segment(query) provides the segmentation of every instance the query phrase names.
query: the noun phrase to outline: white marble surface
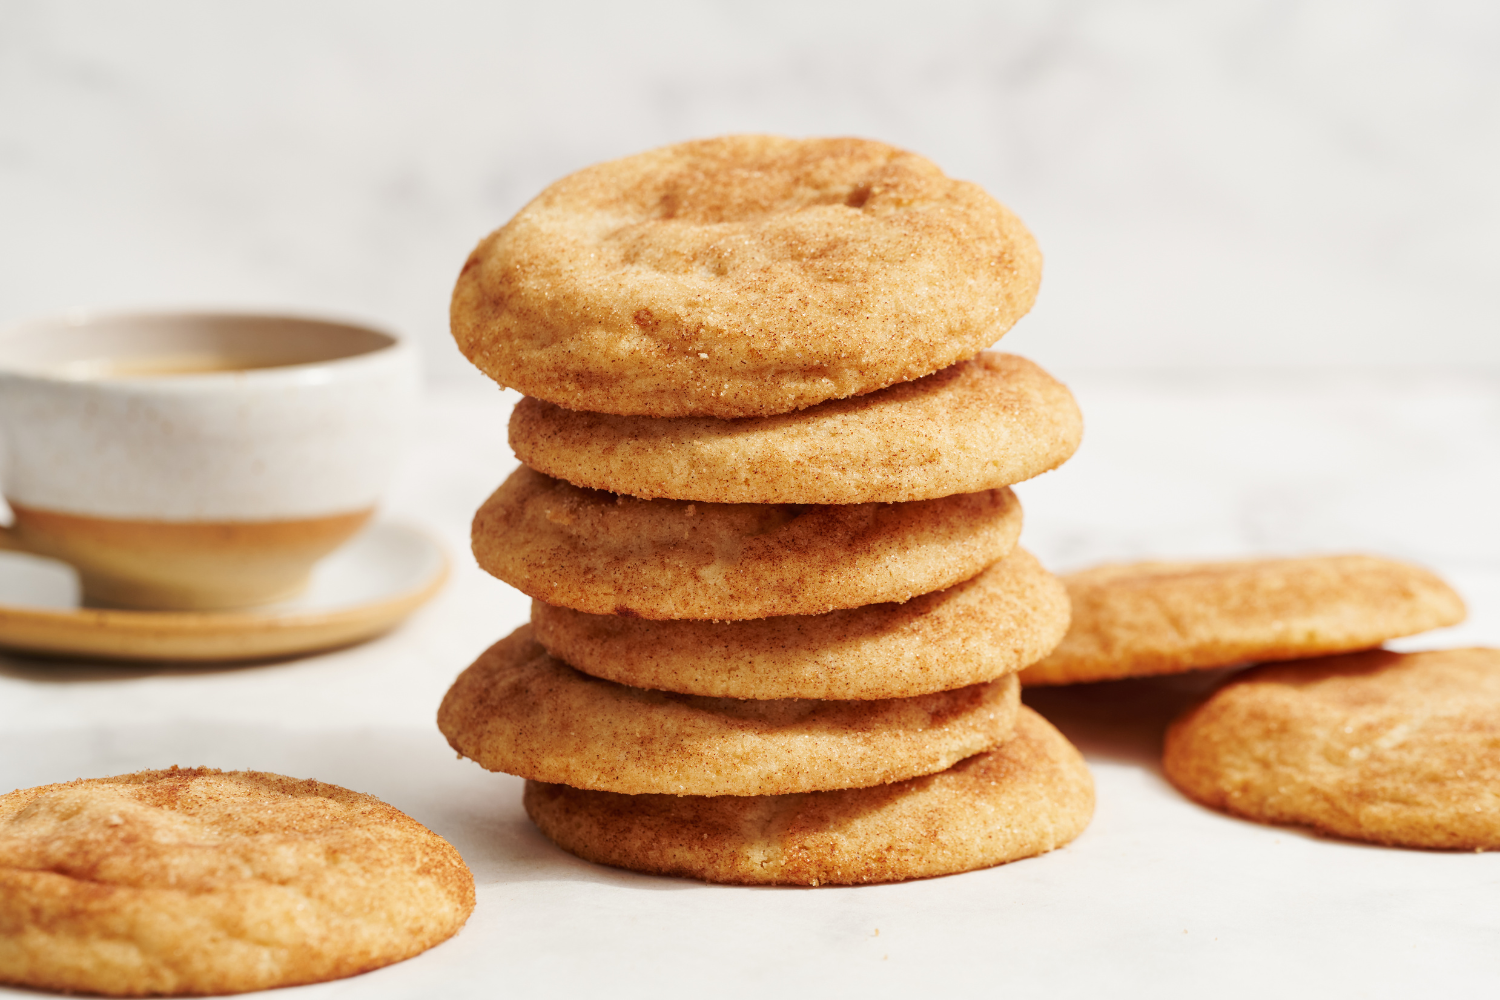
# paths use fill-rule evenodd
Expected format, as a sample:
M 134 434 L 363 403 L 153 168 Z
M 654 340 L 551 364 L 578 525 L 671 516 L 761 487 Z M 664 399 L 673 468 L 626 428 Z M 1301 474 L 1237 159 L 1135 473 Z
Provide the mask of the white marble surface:
M 447 293 L 469 248 L 551 180 L 588 163 L 668 142 L 729 131 L 870 135 L 918 150 L 1012 205 L 1036 232 L 1047 256 L 1044 297 L 1012 343 L 1050 367 L 1500 365 L 1500 59 L 1500 9 L 1485 0 L 1228 0 L 1207 4 L 1139 0 L 635 2 L 432 0 L 426 3 L 148 0 L 0 0 L 0 322 L 78 305 L 238 305 L 320 310 L 388 323 L 423 340 L 435 378 L 463 380 L 468 372 L 445 341 Z
M 1100 789 L 1095 824 L 1065 851 L 994 870 L 900 886 L 810 890 L 728 889 L 594 868 L 551 848 L 522 817 L 518 782 L 454 759 L 431 722 L 445 686 L 484 647 L 526 618 L 527 602 L 464 558 L 469 515 L 509 469 L 505 397 L 467 369 L 445 337 L 447 292 L 468 248 L 553 178 L 601 158 L 725 130 L 864 134 L 916 149 L 1006 200 L 1036 232 L 1048 258 L 1042 299 L 1004 345 L 1037 358 L 1074 386 L 1089 420 L 1085 447 L 1070 465 L 1020 489 L 1029 514 L 1024 542 L 1059 570 L 1112 558 L 1368 550 L 1419 560 L 1448 575 L 1472 605 L 1468 624 L 1399 645 L 1500 644 L 1500 186 L 1500 13 L 1484 0 L 951 2 L 366 3 L 0 0 L 0 323 L 75 306 L 249 306 L 343 314 L 393 326 L 424 344 L 431 388 L 421 440 L 385 512 L 435 531 L 459 558 L 449 588 L 398 632 L 365 646 L 298 660 L 228 669 L 125 668 L 0 657 L 0 789 L 177 762 L 264 768 L 339 782 L 381 795 L 454 840 L 477 872 L 480 908 L 459 938 L 406 964 L 301 992 L 315 996 L 752 995 L 991 993 L 1019 996 L 1475 995 L 1493 988 L 1500 859 L 1368 848 L 1230 820 L 1182 800 L 1155 769 L 1158 736 L 1184 685 L 1146 685 L 1036 701 L 1086 750 Z
M 459 558 L 449 588 L 398 632 L 362 647 L 286 662 L 221 669 L 121 667 L 0 656 L 0 789 L 175 763 L 268 769 L 340 783 L 382 796 L 453 840 L 476 872 L 480 907 L 458 938 L 408 963 L 302 993 L 350 997 L 592 995 L 635 997 L 806 995 L 851 992 L 880 997 L 967 990 L 1019 995 L 1152 997 L 1478 994 L 1493 986 L 1500 856 L 1383 850 L 1233 820 L 1188 803 L 1160 778 L 1156 754 L 1164 721 L 1201 682 L 1183 679 L 1031 696 L 1085 750 L 1100 790 L 1095 822 L 1075 844 L 1045 857 L 977 873 L 897 886 L 792 890 L 713 887 L 592 867 L 553 848 L 523 818 L 517 781 L 454 758 L 431 722 L 445 686 L 484 646 L 526 619 L 528 601 L 475 568 L 463 552 L 468 516 L 513 464 L 503 438 L 509 395 L 455 387 L 429 398 L 418 447 L 385 513 L 434 531 Z M 1368 550 L 1419 560 L 1447 574 L 1471 604 L 1468 624 L 1397 643 L 1404 648 L 1500 642 L 1500 380 L 1461 372 L 1412 380 L 1375 376 L 1095 375 L 1072 380 L 1089 422 L 1084 447 L 1069 465 L 1019 489 L 1028 512 L 1024 543 L 1062 570 L 1109 558 Z

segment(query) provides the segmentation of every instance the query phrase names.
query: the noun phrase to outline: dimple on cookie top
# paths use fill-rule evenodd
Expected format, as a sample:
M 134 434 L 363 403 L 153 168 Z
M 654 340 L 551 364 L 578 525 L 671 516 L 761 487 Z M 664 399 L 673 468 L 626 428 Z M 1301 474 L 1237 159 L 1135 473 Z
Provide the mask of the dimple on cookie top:
M 215 994 L 274 988 L 349 976 L 413 956 L 456 933 L 475 905 L 474 880 L 454 847 L 400 811 L 368 795 L 313 781 L 257 772 L 175 768 L 22 789 L 0 796 L 0 981 L 43 989 L 125 996 Z
M 458 279 L 451 304 L 452 333 L 465 356 L 497 382 L 570 409 L 629 415 L 744 417 L 781 413 L 925 376 L 990 346 L 1030 308 L 1039 287 L 1041 258 L 1033 237 L 1013 214 L 974 184 L 950 179 L 923 157 L 877 142 L 848 138 L 799 140 L 743 134 L 680 144 L 588 167 L 551 185 L 472 252 Z

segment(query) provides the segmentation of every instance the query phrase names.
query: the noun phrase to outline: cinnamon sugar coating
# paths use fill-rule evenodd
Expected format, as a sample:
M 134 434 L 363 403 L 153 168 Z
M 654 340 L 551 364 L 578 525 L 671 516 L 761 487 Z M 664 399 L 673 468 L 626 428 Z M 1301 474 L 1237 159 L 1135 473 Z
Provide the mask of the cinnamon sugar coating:
M 860 884 L 930 877 L 997 865 L 1051 851 L 1075 839 L 1089 823 L 1094 807 L 1093 782 L 1079 752 L 1038 714 L 1022 706 L 1012 738 L 991 751 L 968 758 L 940 773 L 875 787 L 794 795 L 746 797 L 628 796 L 528 781 L 524 804 L 536 825 L 559 846 L 589 861 L 648 872 L 736 884 Z
M 1163 761 L 1165 775 L 1184 793 L 1204 804 L 1259 822 L 1304 825 L 1329 834 L 1395 846 L 1472 850 L 1500 849 L 1500 650 L 1479 648 L 1401 654 L 1382 650 L 1265 666 L 1242 673 L 1173 723 L 1166 737 Z
M 534 601 L 531 621 L 536 637 L 551 653 L 585 673 L 633 686 L 717 697 L 863 699 L 909 697 L 986 681 L 1026 667 L 1055 646 L 1067 628 L 1069 608 L 1065 588 L 1028 553 L 1018 548 L 968 581 L 904 602 L 869 605 L 812 616 L 783 616 L 740 621 L 663 621 L 583 613 Z
M 439 709 L 438 724 L 454 749 L 485 767 L 543 781 L 628 794 L 765 795 L 873 785 L 939 771 L 1010 736 L 1019 704 L 1019 686 L 1012 676 L 956 690 L 912 698 L 858 701 L 799 700 L 751 701 L 690 696 L 628 687 L 584 675 L 547 654 L 526 625 L 488 650 L 456 680 Z
M 1072 623 L 1062 642 L 1048 657 L 1023 672 L 1023 685 L 1065 684 L 1220 667 L 1253 662 L 1301 658 L 1373 648 L 1386 640 L 1458 623 L 1466 616 L 1463 601 L 1446 583 L 1424 568 L 1364 554 L 1283 559 L 1105 565 L 1062 577 L 1072 604 Z
M 23 789 L 0 797 L 0 982 L 52 990 L 123 996 L 221 994 L 295 985 L 350 976 L 416 955 L 458 932 L 475 905 L 474 881 L 455 848 L 417 822 L 371 796 L 312 781 L 258 772 L 175 768 Z
M 577 485 L 641 497 L 736 503 L 848 503 L 913 501 L 1008 486 L 1058 467 L 1072 455 L 1082 439 L 1082 417 L 1069 391 L 1035 364 L 1013 355 L 988 352 L 925 377 L 854 398 L 828 401 L 795 413 L 746 419 L 627 417 L 571 410 L 530 397 L 521 399 L 510 419 L 510 443 L 522 463 Z
M 945 588 L 973 576 L 1011 551 L 1021 528 L 1021 506 L 1008 488 L 900 504 L 812 505 L 713 504 L 636 498 L 579 488 L 522 466 L 481 507 L 473 521 L 472 547 L 479 566 L 538 600 L 594 614 L 615 614 L 655 619 L 739 619 L 808 614 L 910 598 Z
M 552 184 L 473 251 L 458 278 L 451 303 L 451 330 L 462 352 L 500 384 L 570 409 L 630 415 L 743 417 L 782 413 L 925 376 L 989 347 L 1032 306 L 1040 282 L 1041 256 L 1033 238 L 1014 215 L 974 184 L 948 179 L 932 162 L 882 143 L 848 138 L 796 140 L 762 135 L 738 135 L 683 143 L 588 167 Z

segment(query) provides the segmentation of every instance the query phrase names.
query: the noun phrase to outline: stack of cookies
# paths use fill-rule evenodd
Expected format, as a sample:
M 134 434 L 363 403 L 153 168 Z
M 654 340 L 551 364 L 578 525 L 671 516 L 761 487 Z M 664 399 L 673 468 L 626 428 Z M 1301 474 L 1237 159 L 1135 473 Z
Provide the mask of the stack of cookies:
M 472 540 L 479 565 L 534 598 L 532 622 L 485 652 L 453 685 L 438 714 L 451 745 L 485 767 L 527 777 L 526 810 L 552 840 L 586 859 L 625 867 L 737 883 L 859 883 L 946 874 L 1042 853 L 1075 838 L 1092 815 L 1092 784 L 1076 749 L 1019 702 L 1017 672 L 1046 655 L 1068 628 L 1067 592 L 1017 544 L 1022 512 L 1008 486 L 1062 464 L 1078 446 L 1082 421 L 1068 390 L 1023 358 L 983 352 L 1032 305 L 1041 257 L 1021 222 L 976 186 L 951 180 L 922 158 L 874 142 L 742 136 L 688 143 L 589 168 L 552 185 L 473 252 L 456 285 L 452 317 L 457 343 L 483 372 L 526 395 L 511 418 L 510 440 L 523 464 L 477 512 Z

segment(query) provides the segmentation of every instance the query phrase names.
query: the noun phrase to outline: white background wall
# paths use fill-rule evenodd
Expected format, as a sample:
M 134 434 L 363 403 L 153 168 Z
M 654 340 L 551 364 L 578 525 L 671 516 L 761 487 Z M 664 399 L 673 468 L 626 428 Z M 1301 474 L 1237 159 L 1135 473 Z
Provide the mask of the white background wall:
M 926 153 L 952 174 L 981 182 L 1029 222 L 1048 256 L 1041 304 L 1004 343 L 1060 371 L 1140 367 L 1500 366 L 1500 6 L 1484 0 L 1269 2 L 690 3 L 54 2 L 0 1 L 0 322 L 74 306 L 209 304 L 329 311 L 384 322 L 423 340 L 436 381 L 474 378 L 445 338 L 447 293 L 468 248 L 553 178 L 590 162 L 690 137 L 739 130 L 870 135 Z

